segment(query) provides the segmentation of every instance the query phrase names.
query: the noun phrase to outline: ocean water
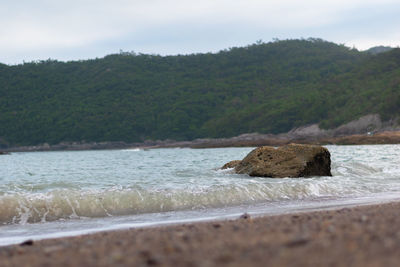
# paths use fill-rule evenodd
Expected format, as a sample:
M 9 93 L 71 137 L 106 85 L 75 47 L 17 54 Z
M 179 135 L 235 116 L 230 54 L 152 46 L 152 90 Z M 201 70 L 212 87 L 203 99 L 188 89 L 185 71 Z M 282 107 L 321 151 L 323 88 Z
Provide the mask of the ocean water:
M 17 243 L 29 238 L 37 239 L 72 235 L 105 230 L 156 225 L 161 224 L 215 219 L 234 218 L 245 212 L 256 214 L 273 214 L 400 200 L 400 145 L 371 145 L 367 146 L 326 146 L 331 153 L 333 177 L 288 178 L 280 179 L 258 178 L 235 174 L 230 170 L 219 170 L 222 165 L 231 160 L 243 158 L 253 148 L 185 149 L 159 149 L 151 150 L 129 149 L 123 150 L 14 153 L 0 156 L 0 245 Z

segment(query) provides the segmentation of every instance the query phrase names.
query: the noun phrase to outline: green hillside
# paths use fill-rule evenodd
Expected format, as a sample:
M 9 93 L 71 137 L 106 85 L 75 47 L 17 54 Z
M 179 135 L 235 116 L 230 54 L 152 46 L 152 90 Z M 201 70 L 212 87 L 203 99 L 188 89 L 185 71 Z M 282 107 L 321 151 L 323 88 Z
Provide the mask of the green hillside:
M 118 141 L 135 142 L 147 139 L 165 139 L 188 140 L 201 137 L 227 137 L 249 132 L 272 133 L 285 132 L 296 126 L 320 122 L 323 127 L 332 127 L 370 113 L 380 113 L 384 119 L 396 118 L 400 109 L 400 48 L 375 55 L 317 39 L 289 40 L 255 44 L 240 48 L 233 48 L 216 53 L 170 56 L 149 55 L 129 53 L 122 53 L 88 61 L 59 62 L 51 60 L 12 66 L 0 65 L 0 142 L 10 145 L 32 145 L 47 142 L 51 144 L 67 141 Z

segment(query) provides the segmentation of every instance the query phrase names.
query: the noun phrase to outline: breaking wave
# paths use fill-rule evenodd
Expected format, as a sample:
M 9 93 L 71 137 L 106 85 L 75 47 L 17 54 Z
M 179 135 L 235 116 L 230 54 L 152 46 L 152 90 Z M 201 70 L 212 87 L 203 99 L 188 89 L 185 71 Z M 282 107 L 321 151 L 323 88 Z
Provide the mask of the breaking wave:
M 349 169 L 354 171 L 354 169 L 344 166 L 339 166 L 334 171 L 338 176 L 330 177 L 308 178 L 267 179 L 251 179 L 247 177 L 234 177 L 237 182 L 238 178 L 247 179 L 245 184 L 236 183 L 221 185 L 216 185 L 206 188 L 192 188 L 175 190 L 171 189 L 159 190 L 151 190 L 140 188 L 97 190 L 84 191 L 73 189 L 54 190 L 46 193 L 21 193 L 7 194 L 0 196 L 0 224 L 20 224 L 51 221 L 65 219 L 87 218 L 128 215 L 147 213 L 156 213 L 169 211 L 202 209 L 223 207 L 264 202 L 272 202 L 282 200 L 292 200 L 330 196 L 355 195 L 365 193 L 380 192 L 388 189 L 377 183 L 375 187 L 370 185 L 372 181 L 356 182 L 352 179 L 348 179 L 341 175 L 340 172 L 348 173 Z M 373 170 L 366 166 L 362 167 L 358 166 L 360 173 L 370 172 L 374 173 L 378 170 Z M 227 176 L 233 176 L 229 172 L 225 172 Z
M 160 150 L 143 153 L 127 153 L 117 151 L 107 152 L 73 152 L 30 154 L 15 154 L 12 163 L 10 158 L 3 158 L 9 161 L 8 175 L 3 175 L 3 182 L 0 186 L 0 224 L 21 224 L 73 219 L 156 213 L 172 211 L 218 208 L 260 203 L 270 205 L 283 200 L 293 200 L 347 197 L 385 192 L 400 192 L 400 175 L 398 170 L 399 146 L 371 147 L 330 147 L 333 152 L 332 177 L 292 178 L 282 179 L 256 178 L 235 174 L 230 170 L 214 170 L 229 158 L 235 158 L 238 152 L 246 154 L 246 150 L 233 149 L 209 150 Z M 230 155 L 222 155 L 221 151 Z
M 286 199 L 290 197 L 301 198 L 315 194 L 316 186 L 308 185 L 294 187 L 280 186 L 271 186 L 267 184 L 252 184 L 244 186 L 227 186 L 196 192 L 191 192 L 184 190 L 173 191 L 169 190 L 157 192 L 140 189 L 110 190 L 99 192 L 92 191 L 86 192 L 71 190 L 57 190 L 46 193 L 5 195 L 0 197 L 0 223 L 4 224 L 45 222 L 49 221 L 87 217 L 101 217 L 147 213 L 155 213 L 169 211 L 197 209 L 230 206 L 269 200 Z

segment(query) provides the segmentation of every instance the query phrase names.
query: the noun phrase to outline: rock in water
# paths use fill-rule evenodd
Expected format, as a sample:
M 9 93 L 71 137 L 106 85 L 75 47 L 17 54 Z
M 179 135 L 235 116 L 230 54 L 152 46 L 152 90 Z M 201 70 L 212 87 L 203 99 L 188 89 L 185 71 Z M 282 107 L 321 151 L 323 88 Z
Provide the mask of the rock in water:
M 234 168 L 242 161 L 240 160 L 234 160 L 232 161 L 231 161 L 222 166 L 221 170 L 222 169 L 225 169 Z
M 266 146 L 260 147 L 252 151 L 239 163 L 235 167 L 235 172 L 241 174 L 247 174 L 251 176 L 266 177 L 278 178 L 289 177 L 326 176 L 331 176 L 331 163 L 329 151 L 325 147 L 310 145 L 290 144 L 277 148 Z

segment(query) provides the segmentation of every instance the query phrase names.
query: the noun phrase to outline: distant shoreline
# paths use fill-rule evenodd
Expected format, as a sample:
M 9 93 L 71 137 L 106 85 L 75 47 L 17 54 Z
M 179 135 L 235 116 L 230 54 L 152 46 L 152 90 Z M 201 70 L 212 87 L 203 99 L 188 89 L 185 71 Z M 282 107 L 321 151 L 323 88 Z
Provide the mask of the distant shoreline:
M 89 143 L 77 142 L 66 142 L 54 145 L 47 144 L 34 146 L 27 146 L 13 147 L 0 149 L 0 154 L 6 154 L 10 152 L 27 152 L 50 151 L 70 151 L 93 150 L 104 150 L 131 149 L 135 148 L 144 149 L 171 148 L 212 148 L 235 147 L 252 147 L 268 145 L 269 146 L 279 146 L 291 143 L 326 145 L 362 145 L 385 144 L 400 144 L 400 131 L 384 131 L 373 134 L 360 134 L 346 135 L 334 137 L 318 136 L 313 136 L 309 137 L 303 136 L 291 136 L 287 134 L 274 135 L 270 134 L 245 134 L 235 137 L 229 138 L 207 139 L 198 139 L 191 141 L 160 140 L 154 141 L 147 141 L 140 143 L 110 142 L 93 142 Z

